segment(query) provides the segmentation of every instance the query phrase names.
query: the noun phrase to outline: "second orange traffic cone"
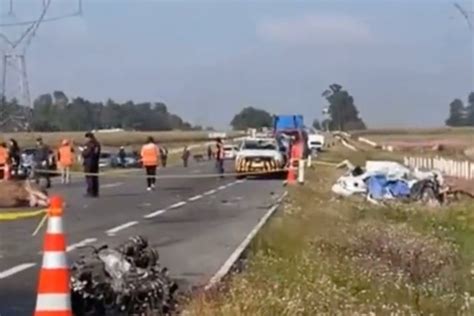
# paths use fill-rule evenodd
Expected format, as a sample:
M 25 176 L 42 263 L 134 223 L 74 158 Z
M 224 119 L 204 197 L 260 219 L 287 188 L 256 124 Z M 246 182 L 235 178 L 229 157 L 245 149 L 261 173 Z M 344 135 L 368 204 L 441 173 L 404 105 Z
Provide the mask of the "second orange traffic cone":
M 63 201 L 58 195 L 50 198 L 50 206 L 48 210 L 48 223 L 43 246 L 43 260 L 39 278 L 37 301 L 34 316 L 72 316 L 69 282 L 69 269 L 66 256 L 66 240 L 64 235 L 62 218 L 63 214 Z

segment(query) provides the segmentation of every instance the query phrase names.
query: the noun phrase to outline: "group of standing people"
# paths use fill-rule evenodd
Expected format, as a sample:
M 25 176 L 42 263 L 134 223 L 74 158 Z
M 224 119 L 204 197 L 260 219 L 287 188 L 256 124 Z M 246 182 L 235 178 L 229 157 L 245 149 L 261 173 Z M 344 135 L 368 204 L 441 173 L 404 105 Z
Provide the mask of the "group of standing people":
M 1 178 L 6 179 L 20 175 L 20 168 L 22 168 L 22 153 L 20 147 L 15 139 L 10 139 L 7 146 L 4 142 L 0 144 L 0 158 Z M 51 151 L 50 151 L 49 147 L 44 144 L 41 138 L 36 138 L 36 147 L 32 154 L 32 160 L 31 171 L 36 182 L 39 183 L 41 178 L 46 178 L 46 188 L 51 187 L 50 175 L 48 171 L 52 163 Z
M 86 197 L 99 197 L 99 163 L 101 151 L 101 145 L 95 137 L 93 133 L 89 132 L 85 134 L 86 142 L 81 154 L 86 183 Z M 166 167 L 167 163 L 168 151 L 165 146 L 158 146 L 151 135 L 142 147 L 140 153 L 140 159 L 147 175 L 147 191 L 155 190 L 156 184 L 156 175 L 157 169 L 160 165 Z M 36 148 L 33 154 L 33 177 L 38 184 L 41 179 L 45 179 L 47 188 L 51 188 L 51 174 L 50 170 L 54 153 L 44 142 L 42 138 L 36 138 Z M 6 178 L 5 173 L 15 174 L 21 163 L 21 150 L 16 140 L 10 139 L 8 143 L 0 143 L 0 174 L 1 178 Z M 61 182 L 66 184 L 70 182 L 70 178 L 71 168 L 75 161 L 75 157 L 73 144 L 67 140 L 63 140 L 58 148 L 56 152 L 56 159 L 61 175 Z M 215 152 L 209 145 L 208 152 L 209 159 L 215 157 L 217 171 L 223 178 L 224 170 L 224 154 L 222 140 L 217 138 Z M 188 162 L 191 154 L 188 146 L 185 146 L 182 153 L 181 158 L 183 162 L 183 167 L 188 167 Z M 119 158 L 124 155 L 125 151 L 121 148 L 119 154 Z
M 141 161 L 146 173 L 147 181 L 147 191 L 153 191 L 156 187 L 156 173 L 160 163 L 164 167 L 166 166 L 167 150 L 166 151 L 166 156 L 163 155 L 163 147 L 157 145 L 152 136 L 150 136 L 142 147 L 141 149 L 140 156 Z M 224 153 L 222 140 L 219 137 L 216 141 L 216 148 L 215 153 L 210 145 L 208 148 L 208 156 L 210 160 L 215 156 L 216 158 L 216 168 L 221 177 L 224 177 Z M 185 146 L 182 152 L 181 157 L 183 163 L 183 167 L 187 168 L 191 153 L 189 147 Z
M 52 173 L 51 169 L 55 160 L 60 171 L 61 175 L 61 182 L 66 184 L 70 182 L 70 177 L 71 169 L 75 161 L 75 155 L 74 148 L 71 142 L 67 140 L 63 140 L 55 152 L 51 148 L 42 141 L 44 140 L 40 137 L 36 139 L 36 147 L 32 153 L 32 172 L 31 177 L 39 184 L 44 178 L 46 188 L 51 188 L 51 177 Z M 100 151 L 100 145 L 91 132 L 85 135 L 87 141 L 84 151 L 82 152 L 84 172 L 86 173 L 87 192 L 86 195 L 96 198 L 99 194 L 98 175 Z M 15 139 L 10 139 L 7 143 L 0 143 L 0 179 L 6 179 L 15 178 L 19 173 L 20 168 L 22 168 L 22 152 L 18 143 Z

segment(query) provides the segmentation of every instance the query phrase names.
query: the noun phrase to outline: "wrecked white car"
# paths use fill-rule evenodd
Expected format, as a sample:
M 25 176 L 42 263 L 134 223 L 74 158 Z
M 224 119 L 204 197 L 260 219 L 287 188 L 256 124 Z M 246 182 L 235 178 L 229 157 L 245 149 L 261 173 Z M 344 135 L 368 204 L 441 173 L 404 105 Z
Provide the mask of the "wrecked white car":
M 377 203 L 377 201 L 399 199 L 428 201 L 441 203 L 443 199 L 443 187 L 444 179 L 441 173 L 436 170 L 424 171 L 416 170 L 411 170 L 405 166 L 397 162 L 391 161 L 367 161 L 365 167 L 355 166 L 349 161 L 345 160 L 338 165 L 338 167 L 347 167 L 349 171 L 344 175 L 340 177 L 332 187 L 332 192 L 338 195 L 347 197 L 356 194 L 364 194 L 370 202 Z

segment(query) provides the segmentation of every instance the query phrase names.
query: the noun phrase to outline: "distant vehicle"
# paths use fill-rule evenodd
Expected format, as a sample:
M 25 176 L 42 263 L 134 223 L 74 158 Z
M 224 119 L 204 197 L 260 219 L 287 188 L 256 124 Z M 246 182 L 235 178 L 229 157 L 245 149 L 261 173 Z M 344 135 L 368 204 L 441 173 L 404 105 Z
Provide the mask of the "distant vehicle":
M 101 152 L 99 158 L 99 167 L 102 168 L 106 168 L 111 167 L 113 155 L 111 153 L 107 152 Z
M 313 153 L 319 151 L 321 151 L 325 143 L 325 139 L 324 135 L 313 129 L 309 129 L 307 130 L 308 134 L 308 146 L 309 150 Z
M 273 129 L 274 133 L 278 131 L 291 130 L 300 130 L 304 129 L 304 119 L 302 115 L 274 115 L 273 120 Z
M 281 151 L 289 155 L 289 137 L 295 141 L 300 141 L 304 144 L 303 157 L 306 158 L 310 151 L 308 140 L 308 133 L 305 128 L 304 123 L 304 117 L 301 115 L 274 115 L 273 120 L 273 132 L 274 136 L 281 145 L 284 146 L 284 150 Z
M 123 165 L 118 155 L 113 155 L 111 159 L 111 164 L 109 165 L 113 168 L 140 168 L 142 165 L 140 161 L 140 158 L 137 152 L 127 152 L 125 156 L 125 162 Z
M 26 148 L 21 151 L 20 158 L 20 164 L 16 173 L 11 172 L 13 177 L 20 179 L 25 179 L 33 177 L 34 159 L 34 153 L 36 152 L 36 148 Z M 49 154 L 49 171 L 57 171 L 57 163 L 54 151 L 50 149 Z M 51 173 L 50 176 L 53 177 L 57 175 L 56 173 Z
M 236 156 L 239 150 L 239 148 L 235 145 L 231 144 L 227 144 L 223 146 L 224 155 L 224 159 L 235 159 Z
M 247 138 L 242 143 L 236 158 L 235 166 L 236 172 L 242 174 L 238 176 L 239 178 L 246 177 L 245 173 L 260 172 L 270 174 L 279 175 L 279 170 L 284 171 L 285 161 L 284 156 L 280 150 L 279 146 L 276 140 L 272 138 Z

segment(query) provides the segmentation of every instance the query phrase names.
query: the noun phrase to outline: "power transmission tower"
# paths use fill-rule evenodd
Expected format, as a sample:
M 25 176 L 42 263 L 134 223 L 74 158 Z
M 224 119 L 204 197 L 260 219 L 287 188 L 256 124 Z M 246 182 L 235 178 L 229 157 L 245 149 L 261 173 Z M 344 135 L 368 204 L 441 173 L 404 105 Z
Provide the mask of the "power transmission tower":
M 72 13 L 50 17 L 47 14 L 53 0 L 43 0 L 39 16 L 35 19 L 22 20 L 11 23 L 0 23 L 0 42 L 4 45 L 0 45 L 1 63 L 0 104 L 0 130 L 10 127 L 16 130 L 28 130 L 33 106 L 30 91 L 30 84 L 28 76 L 26 57 L 27 51 L 39 28 L 42 23 L 53 22 L 72 17 L 82 15 L 82 0 L 77 0 L 77 7 Z M 8 36 L 4 30 L 12 27 L 26 27 L 19 36 L 14 39 Z M 16 0 L 9 0 L 9 7 L 8 15 L 12 16 L 15 14 Z M 8 106 L 12 102 L 19 106 Z

